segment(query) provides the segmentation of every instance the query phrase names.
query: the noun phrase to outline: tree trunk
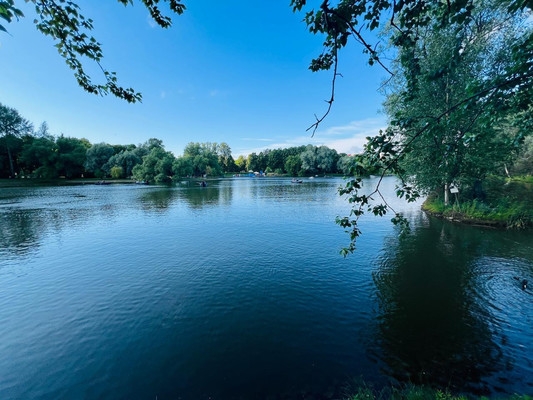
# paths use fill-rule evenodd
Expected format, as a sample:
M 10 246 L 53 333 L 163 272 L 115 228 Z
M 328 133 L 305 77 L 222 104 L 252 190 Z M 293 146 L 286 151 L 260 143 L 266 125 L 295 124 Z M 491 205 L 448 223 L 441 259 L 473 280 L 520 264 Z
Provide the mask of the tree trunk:
M 444 186 L 444 202 L 445 206 L 448 206 L 449 204 L 449 185 L 446 183 Z
M 9 162 L 10 166 L 11 176 L 13 179 L 15 176 L 15 174 L 13 160 L 10 148 L 6 142 L 6 147 L 8 155 Z M 7 140 L 6 141 L 7 143 Z

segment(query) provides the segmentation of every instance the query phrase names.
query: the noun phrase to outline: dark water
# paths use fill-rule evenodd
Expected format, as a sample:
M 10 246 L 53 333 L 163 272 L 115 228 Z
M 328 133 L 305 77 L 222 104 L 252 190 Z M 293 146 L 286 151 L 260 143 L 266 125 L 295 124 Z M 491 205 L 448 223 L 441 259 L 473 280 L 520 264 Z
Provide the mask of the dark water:
M 347 214 L 347 203 L 335 194 L 341 179 L 314 179 L 295 186 L 288 179 L 240 179 L 211 182 L 207 188 L 189 187 L 170 188 L 128 185 L 14 188 L 0 188 L 0 399 L 250 399 L 339 398 L 361 380 L 378 388 L 397 383 L 424 383 L 460 392 L 494 396 L 509 393 L 533 394 L 533 289 L 523 291 L 515 277 L 528 279 L 533 288 L 533 234 L 458 226 L 427 218 L 416 205 L 395 204 L 412 218 L 413 234 L 400 238 L 387 218 L 364 218 L 357 253 L 345 259 L 338 254 L 349 238 L 333 222 L 336 216 Z M 391 193 L 395 182 L 388 178 L 383 184 Z

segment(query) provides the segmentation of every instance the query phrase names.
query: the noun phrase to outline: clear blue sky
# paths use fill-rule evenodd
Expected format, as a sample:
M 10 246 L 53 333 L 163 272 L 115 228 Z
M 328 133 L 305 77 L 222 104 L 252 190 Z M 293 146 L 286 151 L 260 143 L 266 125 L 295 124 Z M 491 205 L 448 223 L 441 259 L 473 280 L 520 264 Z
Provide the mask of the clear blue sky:
M 91 143 L 140 144 L 153 137 L 163 140 L 166 149 L 179 156 L 188 142 L 225 142 L 231 147 L 234 157 L 263 150 L 309 144 L 329 146 L 340 152 L 353 153 L 360 151 L 365 137 L 375 133 L 385 125 L 385 117 L 379 112 L 383 99 L 377 90 L 384 76 L 383 69 L 369 66 L 356 43 L 342 53 L 334 109 L 312 137 L 306 130 L 325 109 L 330 94 L 331 72 L 312 73 L 308 68 L 310 60 L 321 52 L 322 38 L 309 33 L 303 21 L 304 13 L 292 13 L 288 0 L 267 2 L 235 0 L 223 1 L 206 0 L 186 1 L 187 11 L 181 16 L 173 16 L 173 27 L 163 30 L 150 20 L 147 10 L 137 1 L 127 8 L 112 0 L 78 0 L 83 15 L 94 20 L 94 36 L 102 45 L 105 56 L 102 65 L 109 70 L 117 72 L 120 83 L 143 93 L 143 103 L 129 104 L 112 96 L 100 97 L 86 93 L 77 84 L 71 72 L 53 45 L 53 40 L 38 33 L 33 23 L 35 15 L 32 7 L 19 0 L 15 4 L 24 11 L 26 17 L 7 25 L 10 34 L 0 33 L 0 103 L 16 109 L 37 127 L 46 120 L 52 134 L 87 138 Z M 86 63 L 95 81 L 101 82 L 99 71 Z

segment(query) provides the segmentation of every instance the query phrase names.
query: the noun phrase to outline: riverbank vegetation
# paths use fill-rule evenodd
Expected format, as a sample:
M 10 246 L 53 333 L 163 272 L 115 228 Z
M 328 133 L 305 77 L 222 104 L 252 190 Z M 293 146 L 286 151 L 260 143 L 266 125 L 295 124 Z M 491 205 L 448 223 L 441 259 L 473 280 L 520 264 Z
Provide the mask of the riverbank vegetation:
M 435 195 L 430 196 L 424 203 L 422 207 L 427 213 L 453 221 L 470 224 L 487 226 L 499 228 L 524 229 L 533 227 L 533 176 L 526 176 L 511 178 L 492 176 L 486 179 L 486 189 L 479 198 L 467 199 L 459 200 L 459 196 L 451 200 L 451 204 L 446 205 L 442 198 Z
M 477 397 L 462 395 L 457 395 L 445 390 L 434 389 L 423 386 L 408 386 L 402 389 L 392 389 L 382 390 L 378 392 L 370 387 L 364 385 L 353 391 L 355 392 L 344 399 L 347 400 L 478 400 L 487 400 L 488 398 L 483 396 Z M 515 395 L 500 396 L 494 397 L 494 399 L 503 400 L 533 400 L 532 396 L 515 394 Z
M 477 0 L 440 3 L 396 10 L 389 25 L 382 28 L 382 40 L 388 41 L 378 51 L 371 47 L 366 48 L 373 63 L 387 59 L 393 60 L 385 66 L 389 76 L 382 88 L 385 97 L 384 110 L 389 120 L 388 127 L 377 136 L 370 138 L 354 169 L 354 178 L 340 191 L 353 206 L 349 216 L 338 218 L 338 223 L 350 233 L 350 242 L 343 254 L 353 251 L 359 234 L 358 218 L 368 212 L 378 215 L 393 214 L 392 222 L 408 229 L 408 219 L 395 211 L 381 194 L 379 184 L 369 193 L 361 191 L 362 181 L 357 176 L 363 174 L 367 165 L 400 178 L 396 194 L 410 202 L 429 195 L 426 208 L 444 216 L 475 222 L 483 220 L 510 227 L 523 227 L 531 224 L 530 206 L 513 194 L 518 184 L 514 177 L 531 175 L 531 135 L 533 118 L 531 102 L 533 73 L 532 64 L 533 34 L 530 9 L 522 2 L 490 0 Z M 343 5 L 312 13 L 307 21 L 332 35 L 326 47 L 332 57 L 325 69 L 336 68 L 339 47 L 346 46 L 346 38 L 352 38 L 353 26 L 358 26 L 354 17 L 340 18 L 347 13 Z M 382 11 L 378 9 L 366 17 L 378 24 Z M 327 24 L 322 12 L 339 19 Z M 358 7 L 353 15 L 360 15 Z M 494 179 L 500 184 L 492 185 Z
M 324 146 L 316 146 L 310 145 L 279 149 L 269 149 L 247 155 L 241 155 L 234 159 L 230 146 L 226 143 L 202 143 L 190 142 L 185 148 L 182 155 L 177 156 L 166 150 L 161 139 L 151 138 L 141 145 L 125 144 L 91 143 L 86 139 L 51 134 L 45 121 L 35 132 L 32 123 L 24 118 L 16 109 L 0 104 L 0 178 L 65 179 L 93 178 L 104 179 L 131 179 L 152 183 L 170 183 L 191 177 L 218 177 L 228 174 L 270 174 L 296 176 L 305 176 L 331 174 L 348 174 L 353 162 L 353 157 Z

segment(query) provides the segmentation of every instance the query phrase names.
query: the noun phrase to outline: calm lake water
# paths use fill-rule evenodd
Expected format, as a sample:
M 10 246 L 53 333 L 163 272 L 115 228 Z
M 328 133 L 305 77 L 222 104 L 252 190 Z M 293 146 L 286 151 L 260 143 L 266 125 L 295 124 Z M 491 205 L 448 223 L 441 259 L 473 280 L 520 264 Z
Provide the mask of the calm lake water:
M 418 203 L 409 205 L 393 198 L 394 179 L 386 179 L 383 184 L 393 203 L 412 219 L 412 234 L 402 238 L 387 218 L 364 217 L 356 253 L 345 259 L 338 253 L 349 237 L 334 222 L 336 215 L 347 215 L 349 204 L 335 193 L 342 180 L 322 178 L 292 185 L 289 179 L 238 178 L 209 182 L 209 187 L 163 187 L 128 185 L 0 188 L 0 399 L 339 399 L 361 380 L 377 388 L 408 382 L 430 384 L 459 392 L 497 396 L 508 393 L 533 394 L 533 234 L 454 225 L 424 216 Z M 522 290 L 517 278 L 530 280 L 530 289 Z M 376 181 L 367 180 L 364 185 L 370 189 Z

